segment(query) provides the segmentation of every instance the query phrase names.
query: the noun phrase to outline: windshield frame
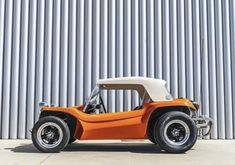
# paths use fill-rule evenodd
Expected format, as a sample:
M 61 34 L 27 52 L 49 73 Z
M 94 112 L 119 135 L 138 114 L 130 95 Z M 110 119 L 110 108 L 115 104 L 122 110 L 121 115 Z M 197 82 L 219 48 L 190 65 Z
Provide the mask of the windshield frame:
M 98 85 L 96 85 L 93 89 L 90 95 L 85 103 L 84 110 L 85 112 L 86 110 L 86 109 L 91 100 L 100 93 L 100 89 Z

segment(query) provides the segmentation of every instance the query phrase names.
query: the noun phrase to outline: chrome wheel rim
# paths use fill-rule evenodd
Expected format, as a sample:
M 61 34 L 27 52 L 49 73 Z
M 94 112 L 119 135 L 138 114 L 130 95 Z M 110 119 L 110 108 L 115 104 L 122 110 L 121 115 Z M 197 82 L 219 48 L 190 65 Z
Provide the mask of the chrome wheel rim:
M 168 123 L 167 124 L 164 129 L 164 136 L 167 142 L 173 145 L 181 145 L 185 144 L 188 140 L 190 136 L 190 130 L 188 126 L 184 121 L 180 120 L 173 120 Z
M 37 139 L 40 145 L 46 148 L 54 148 L 58 146 L 61 142 L 63 138 L 63 132 L 61 128 L 58 124 L 52 122 L 48 122 L 43 124 L 39 127 L 39 128 L 37 132 Z

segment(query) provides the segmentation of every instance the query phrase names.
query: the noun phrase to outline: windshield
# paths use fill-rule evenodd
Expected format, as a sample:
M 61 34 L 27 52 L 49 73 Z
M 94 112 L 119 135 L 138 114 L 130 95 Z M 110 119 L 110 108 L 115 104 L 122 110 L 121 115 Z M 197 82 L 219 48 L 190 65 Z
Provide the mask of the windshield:
M 97 95 L 98 95 L 100 91 L 98 86 L 95 86 L 95 87 L 91 93 L 88 99 L 85 104 L 84 109 L 85 111 L 87 107 L 87 106 L 91 101 L 92 103 L 94 98 L 95 99 Z

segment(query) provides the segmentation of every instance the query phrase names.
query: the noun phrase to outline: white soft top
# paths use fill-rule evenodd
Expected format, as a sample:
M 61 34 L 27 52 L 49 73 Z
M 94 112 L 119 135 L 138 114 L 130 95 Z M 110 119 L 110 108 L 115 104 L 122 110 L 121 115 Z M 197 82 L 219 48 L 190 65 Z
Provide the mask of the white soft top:
M 145 89 L 153 101 L 162 101 L 171 99 L 171 95 L 170 94 L 165 87 L 166 81 L 159 79 L 143 77 L 122 77 L 118 78 L 114 78 L 102 79 L 98 80 L 96 84 L 99 85 L 133 85 L 142 85 Z

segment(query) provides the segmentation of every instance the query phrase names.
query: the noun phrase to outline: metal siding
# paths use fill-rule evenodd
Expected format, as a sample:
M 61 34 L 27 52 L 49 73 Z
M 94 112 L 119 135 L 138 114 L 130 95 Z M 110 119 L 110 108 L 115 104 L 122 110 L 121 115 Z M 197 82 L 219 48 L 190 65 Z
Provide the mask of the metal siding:
M 209 138 L 216 139 L 230 139 L 235 138 L 235 72 L 235 13 L 235 0 L 207 0 L 180 0 L 176 1 L 166 0 L 87 0 L 53 0 L 49 1 L 41 0 L 0 0 L 0 119 L 0 138 L 30 138 L 30 129 L 38 119 L 39 111 L 38 102 L 43 101 L 62 106 L 80 104 L 87 98 L 95 84 L 96 80 L 100 78 L 130 76 L 144 76 L 162 78 L 168 81 L 168 88 L 172 93 L 174 97 L 187 97 L 201 103 L 200 113 L 212 117 L 214 121 L 213 129 Z M 109 103 L 109 112 L 122 111 L 124 107 L 129 108 L 139 103 L 137 96 L 128 92 L 117 91 L 119 92 L 105 92 L 104 101 Z

